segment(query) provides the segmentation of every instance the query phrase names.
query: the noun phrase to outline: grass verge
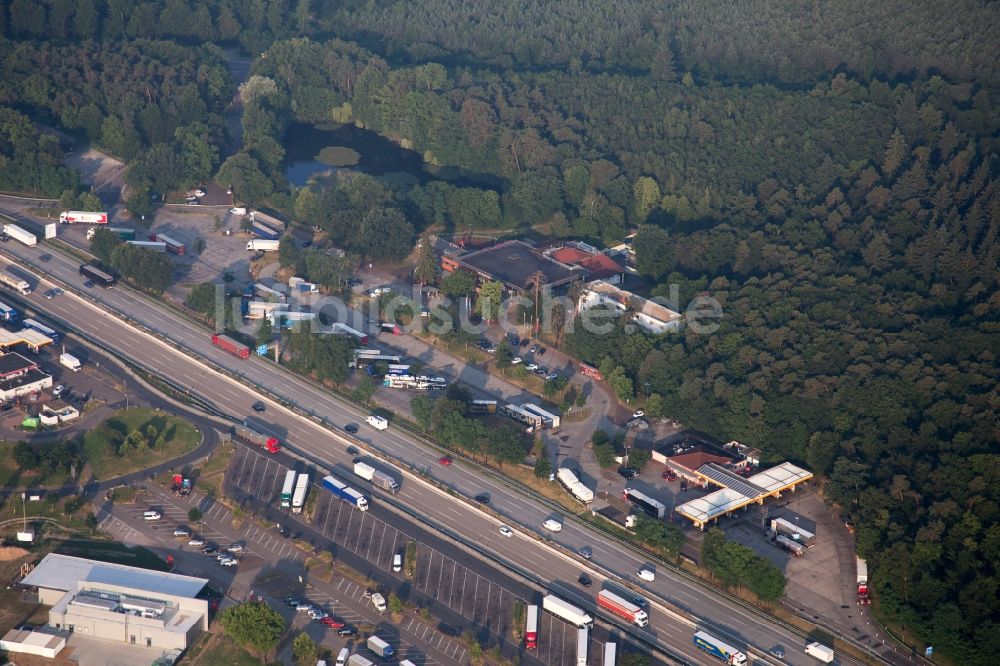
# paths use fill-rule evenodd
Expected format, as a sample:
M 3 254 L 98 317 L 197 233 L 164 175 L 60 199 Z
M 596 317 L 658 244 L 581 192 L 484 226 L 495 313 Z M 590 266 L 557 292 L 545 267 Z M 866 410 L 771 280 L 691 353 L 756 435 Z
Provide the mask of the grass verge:
M 82 446 L 95 479 L 99 480 L 126 474 L 155 465 L 187 453 L 196 448 L 201 438 L 200 433 L 189 423 L 177 417 L 149 408 L 141 407 L 118 411 L 102 424 L 84 434 Z

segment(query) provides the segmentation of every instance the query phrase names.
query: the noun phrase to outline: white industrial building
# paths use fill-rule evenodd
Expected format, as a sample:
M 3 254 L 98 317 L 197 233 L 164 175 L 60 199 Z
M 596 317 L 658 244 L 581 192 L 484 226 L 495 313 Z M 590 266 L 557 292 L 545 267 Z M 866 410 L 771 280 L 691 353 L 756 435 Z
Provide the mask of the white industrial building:
M 209 581 L 205 579 L 50 553 L 21 581 L 21 585 L 36 589 L 40 603 L 51 606 L 48 623 L 50 627 L 93 638 L 131 645 L 182 650 L 189 646 L 200 633 L 208 629 L 208 600 L 196 597 Z

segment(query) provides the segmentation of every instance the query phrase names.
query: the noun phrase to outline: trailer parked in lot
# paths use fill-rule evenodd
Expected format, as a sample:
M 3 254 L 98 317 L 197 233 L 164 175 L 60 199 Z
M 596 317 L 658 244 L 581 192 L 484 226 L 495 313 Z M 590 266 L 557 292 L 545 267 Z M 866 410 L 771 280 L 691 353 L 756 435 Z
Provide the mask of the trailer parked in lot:
M 557 471 L 557 477 L 561 484 L 577 499 L 585 504 L 592 502 L 594 498 L 594 493 L 580 481 L 575 472 L 567 468 L 561 467 Z
M 108 214 L 105 212 L 66 211 L 65 211 L 60 213 L 59 223 L 65 223 L 104 224 L 108 224 Z
M 582 609 L 551 594 L 548 594 L 543 597 L 543 609 L 555 615 L 577 627 L 593 627 L 593 618 Z
M 370 508 L 366 497 L 362 494 L 345 483 L 332 476 L 325 476 L 322 481 L 322 486 L 340 499 L 353 505 L 361 511 L 366 511 Z
M 626 488 L 624 492 L 624 499 L 629 503 L 639 508 L 652 517 L 659 519 L 663 518 L 666 512 L 666 508 L 662 503 L 635 489 L 631 488 Z
M 296 485 L 291 504 L 292 513 L 297 514 L 301 513 L 303 509 L 306 495 L 308 491 L 309 483 L 309 477 L 307 473 L 299 473 L 296 479 Z
M 589 629 L 586 627 L 582 627 L 578 629 L 577 637 L 576 660 L 577 666 L 587 666 L 587 660 L 589 648 Z
M 539 607 L 533 604 L 527 606 L 526 613 L 525 648 L 528 649 L 536 649 L 538 637 L 538 615 Z
M 151 240 L 164 243 L 166 244 L 166 250 L 176 255 L 184 255 L 186 252 L 186 246 L 182 243 L 164 234 L 159 233 L 152 236 Z
M 295 470 L 288 470 L 286 474 L 285 480 L 283 484 L 280 499 L 280 504 L 282 508 L 287 508 L 291 507 L 292 500 L 295 488 L 296 474 Z

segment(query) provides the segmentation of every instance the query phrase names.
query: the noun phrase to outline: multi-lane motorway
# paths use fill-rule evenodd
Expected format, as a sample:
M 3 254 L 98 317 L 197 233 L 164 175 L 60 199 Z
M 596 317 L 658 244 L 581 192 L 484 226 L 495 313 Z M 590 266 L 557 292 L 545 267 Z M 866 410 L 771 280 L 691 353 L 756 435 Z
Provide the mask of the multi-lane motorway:
M 87 293 L 83 299 L 69 292 L 46 301 L 41 294 L 48 285 L 41 285 L 27 300 L 91 338 L 103 341 L 120 353 L 216 405 L 219 411 L 239 419 L 247 415 L 261 388 L 337 429 L 349 422 L 361 422 L 360 439 L 467 497 L 488 492 L 492 509 L 515 528 L 515 538 L 496 538 L 498 522 L 475 506 L 455 500 L 434 486 L 409 479 L 397 499 L 410 511 L 448 529 L 490 555 L 557 588 L 575 591 L 564 595 L 579 602 L 592 603 L 593 593 L 573 584 L 586 563 L 570 554 L 585 545 L 593 548 L 593 574 L 599 584 L 604 573 L 628 582 L 654 599 L 658 597 L 705 621 L 719 636 L 750 647 L 760 663 L 769 663 L 761 653 L 778 644 L 786 648 L 788 664 L 812 663 L 800 650 L 805 640 L 772 621 L 670 571 L 660 570 L 654 583 L 641 582 L 633 575 L 645 560 L 615 542 L 575 522 L 565 521 L 563 531 L 545 538 L 567 549 L 554 549 L 536 539 L 543 521 L 552 516 L 548 507 L 509 489 L 502 483 L 465 465 L 439 466 L 437 454 L 397 428 L 379 432 L 364 424 L 364 414 L 313 384 L 258 359 L 241 360 L 213 347 L 208 331 L 126 288 L 83 288 L 77 262 L 57 252 L 44 264 L 38 258 L 45 250 L 9 243 L 4 249 L 35 272 Z M 265 419 L 304 455 L 329 466 L 349 466 L 352 457 L 344 450 L 349 440 L 308 419 L 270 402 Z M 692 625 L 654 603 L 648 630 L 631 628 L 693 663 L 715 664 L 715 660 L 691 646 Z M 156 338 L 126 325 L 108 311 L 116 311 L 156 333 Z M 239 381 L 211 370 L 192 355 L 239 377 Z

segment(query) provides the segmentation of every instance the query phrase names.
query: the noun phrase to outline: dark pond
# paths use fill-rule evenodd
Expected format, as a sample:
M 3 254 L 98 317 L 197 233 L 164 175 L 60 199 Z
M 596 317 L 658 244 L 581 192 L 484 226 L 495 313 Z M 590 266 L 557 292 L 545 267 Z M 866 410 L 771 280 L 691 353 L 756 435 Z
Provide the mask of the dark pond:
M 289 182 L 297 186 L 304 186 L 314 174 L 345 168 L 376 176 L 381 176 L 392 173 L 406 173 L 423 183 L 439 178 L 425 170 L 421 153 L 403 148 L 372 131 L 359 128 L 353 125 L 342 125 L 334 129 L 325 129 L 309 124 L 292 124 L 286 132 L 283 143 L 286 152 L 285 163 L 285 175 Z M 323 148 L 334 146 L 349 148 L 360 154 L 359 163 L 346 167 L 332 167 L 317 160 L 317 156 Z M 462 177 L 447 180 L 458 186 L 489 186 L 484 180 Z

